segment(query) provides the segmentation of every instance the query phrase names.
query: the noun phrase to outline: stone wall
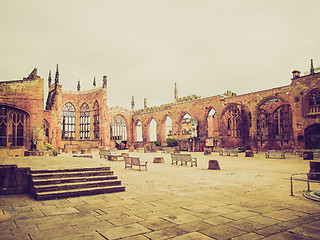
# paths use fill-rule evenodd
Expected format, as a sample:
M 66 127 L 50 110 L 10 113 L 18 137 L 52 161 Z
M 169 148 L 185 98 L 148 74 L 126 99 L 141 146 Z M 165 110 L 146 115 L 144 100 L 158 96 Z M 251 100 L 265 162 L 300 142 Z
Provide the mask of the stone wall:
M 5 194 L 15 194 L 26 193 L 29 191 L 30 175 L 30 168 L 18 168 L 17 165 L 0 165 L 0 194 L 4 195 Z
M 272 148 L 278 145 L 284 149 L 304 148 L 304 142 L 298 141 L 298 136 L 304 135 L 304 130 L 309 126 L 320 121 L 319 115 L 309 116 L 305 113 L 307 97 L 309 93 L 315 89 L 320 89 L 320 73 L 306 76 L 293 78 L 290 85 L 272 89 L 241 95 L 232 94 L 221 96 L 216 96 L 198 99 L 199 98 L 186 98 L 181 101 L 146 109 L 138 110 L 134 112 L 133 121 L 133 137 L 136 133 L 136 125 L 138 121 L 142 122 L 143 135 L 144 143 L 147 143 L 149 138 L 149 123 L 153 118 L 157 124 L 157 139 L 165 145 L 165 120 L 168 115 L 172 119 L 173 137 L 181 140 L 182 136 L 181 129 L 183 116 L 187 113 L 198 120 L 198 136 L 203 144 L 206 137 L 214 137 L 218 138 L 220 147 L 237 147 L 243 145 L 248 145 L 254 148 L 263 148 L 268 147 Z M 257 140 L 257 118 L 259 115 L 260 108 L 274 110 L 280 106 L 285 104 L 290 106 L 290 110 L 292 114 L 292 130 L 293 134 L 288 141 L 286 140 L 277 139 L 277 145 L 269 145 L 265 142 L 259 146 Z M 242 115 L 247 113 L 250 120 L 247 139 L 228 135 L 227 130 L 228 126 L 225 120 L 225 115 L 232 106 L 236 106 L 240 111 Z M 207 121 L 208 113 L 212 108 L 215 109 L 214 119 Z M 274 100 L 281 100 L 280 104 Z M 209 134 L 208 129 L 212 130 Z M 209 129 L 208 124 L 211 124 Z
M 20 110 L 27 114 L 27 123 L 25 123 L 24 136 L 24 146 L 22 146 L 23 150 L 30 150 L 30 140 L 33 138 L 37 139 L 37 146 L 39 150 L 43 150 L 44 146 L 44 133 L 43 129 L 44 109 L 44 105 L 43 101 L 44 97 L 44 91 L 43 80 L 37 74 L 37 69 L 34 69 L 32 73 L 27 77 L 22 80 L 0 82 L 0 105 L 8 106 L 9 107 Z M 17 151 L 15 148 L 11 151 Z M 8 148 L 9 153 L 11 148 Z M 8 153 L 12 156 L 14 154 Z

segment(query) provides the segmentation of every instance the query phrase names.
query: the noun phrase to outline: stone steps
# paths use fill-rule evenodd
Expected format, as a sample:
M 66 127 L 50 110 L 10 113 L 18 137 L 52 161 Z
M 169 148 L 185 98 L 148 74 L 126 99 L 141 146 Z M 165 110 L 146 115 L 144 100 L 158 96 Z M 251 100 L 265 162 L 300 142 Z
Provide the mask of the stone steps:
M 30 187 L 32 195 L 38 200 L 47 200 L 52 199 L 73 197 L 109 193 L 125 191 L 125 187 L 121 185 L 121 181 L 117 180 L 117 176 L 114 176 L 109 167 L 103 167 L 101 168 L 91 168 L 52 170 L 37 170 L 31 171 L 31 182 Z

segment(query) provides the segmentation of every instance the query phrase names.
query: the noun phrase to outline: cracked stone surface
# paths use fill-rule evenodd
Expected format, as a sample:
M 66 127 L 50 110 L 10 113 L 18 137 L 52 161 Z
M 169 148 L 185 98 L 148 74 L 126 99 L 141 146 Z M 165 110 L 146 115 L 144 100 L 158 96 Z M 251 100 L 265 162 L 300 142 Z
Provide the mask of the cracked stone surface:
M 245 158 L 243 152 L 237 157 L 218 156 L 217 152 L 206 156 L 202 153 L 191 153 L 198 161 L 198 167 L 171 165 L 170 154 L 160 153 L 146 153 L 130 152 L 129 156 L 138 156 L 144 161 L 148 161 L 148 170 L 139 172 L 135 169 L 124 169 L 124 162 L 112 162 L 99 158 L 98 152 L 93 152 L 93 159 L 74 159 L 71 154 L 62 154 L 56 157 L 0 157 L 0 164 L 16 164 L 20 167 L 31 167 L 31 169 L 53 169 L 109 166 L 126 188 L 126 192 L 43 201 L 37 201 L 27 194 L 0 196 L 0 239 L 98 239 L 124 239 L 128 240 L 163 239 L 232 239 L 236 240 L 247 239 L 320 239 L 320 203 L 306 198 L 302 194 L 308 189 L 305 182 L 294 182 L 294 196 L 290 196 L 290 174 L 309 171 L 309 162 L 291 154 L 286 154 L 286 159 L 266 159 L 263 153 L 258 153 L 252 158 Z M 221 170 L 216 171 L 208 170 L 208 160 L 218 160 Z M 154 157 L 163 157 L 164 163 L 152 163 Z M 311 184 L 311 190 L 320 189 L 319 184 Z

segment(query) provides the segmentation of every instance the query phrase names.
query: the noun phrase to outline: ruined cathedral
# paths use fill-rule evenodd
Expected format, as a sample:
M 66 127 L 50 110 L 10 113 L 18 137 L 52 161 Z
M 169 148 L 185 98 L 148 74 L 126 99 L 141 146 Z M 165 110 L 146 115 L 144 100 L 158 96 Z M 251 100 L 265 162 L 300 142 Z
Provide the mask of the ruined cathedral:
M 103 75 L 102 82 L 94 79 L 92 91 L 81 91 L 79 82 L 77 91 L 64 91 L 60 83 L 58 66 L 53 80 L 50 72 L 47 83 L 37 75 L 37 69 L 33 70 L 29 76 L 20 80 L 0 82 L 0 154 L 10 156 L 23 155 L 25 151 L 30 149 L 33 140 L 37 140 L 37 150 L 42 151 L 47 142 L 59 152 L 75 152 L 84 149 L 117 148 L 140 148 L 155 142 L 165 147 L 167 137 L 175 138 L 178 142 L 180 150 L 200 151 L 206 148 L 214 151 L 224 147 L 247 147 L 258 150 L 281 149 L 292 151 L 299 149 L 320 149 L 320 74 L 311 61 L 310 71 L 303 75 L 297 70 L 293 71 L 290 85 L 241 95 L 228 91 L 222 95 L 201 98 L 195 95 L 184 97 L 178 97 L 177 85 L 174 90 L 174 102 L 166 103 L 160 106 L 148 107 L 145 99 L 144 109 L 136 109 L 133 96 L 130 111 L 119 107 L 109 107 L 107 101 L 107 77 Z M 49 85 L 48 96 L 44 96 L 44 83 Z

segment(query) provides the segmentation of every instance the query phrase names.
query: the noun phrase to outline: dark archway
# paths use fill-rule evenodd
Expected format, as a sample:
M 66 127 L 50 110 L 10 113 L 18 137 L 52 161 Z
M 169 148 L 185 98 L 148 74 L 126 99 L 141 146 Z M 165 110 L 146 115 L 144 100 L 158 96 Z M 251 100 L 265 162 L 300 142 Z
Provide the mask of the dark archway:
M 320 149 L 320 124 L 315 124 L 311 125 L 305 129 L 305 145 L 306 149 Z

